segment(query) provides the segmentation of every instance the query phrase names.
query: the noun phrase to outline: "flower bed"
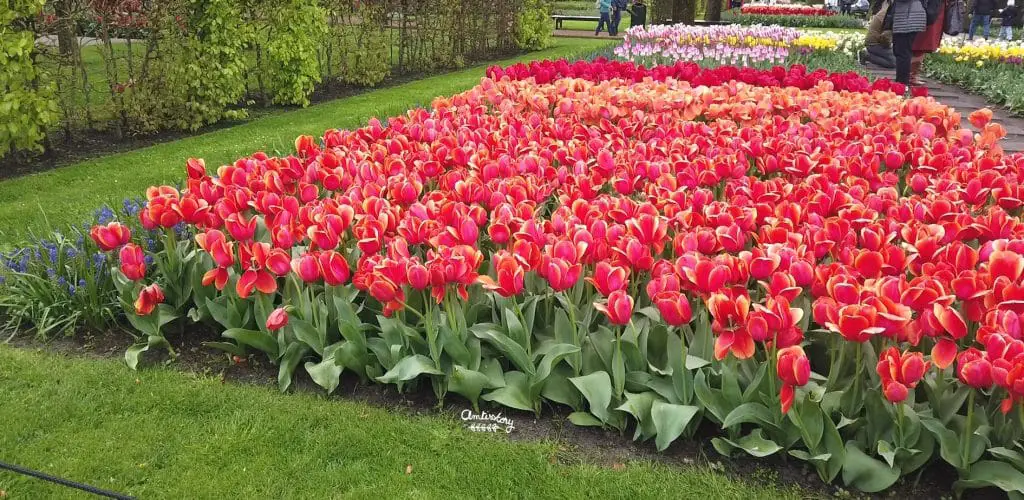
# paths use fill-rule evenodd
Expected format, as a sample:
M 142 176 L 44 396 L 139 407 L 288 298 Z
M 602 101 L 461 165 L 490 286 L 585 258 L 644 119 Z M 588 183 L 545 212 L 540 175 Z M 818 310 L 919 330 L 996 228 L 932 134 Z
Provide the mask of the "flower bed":
M 625 33 L 622 44 L 615 49 L 615 56 L 640 62 L 660 63 L 681 61 L 708 62 L 717 64 L 736 65 L 776 64 L 785 61 L 789 54 L 789 48 L 800 35 L 799 30 L 774 26 L 743 26 L 729 25 L 701 27 L 678 24 L 674 25 L 657 25 L 631 28 Z
M 533 79 L 536 83 L 545 84 L 564 78 L 583 79 L 593 82 L 621 79 L 631 82 L 641 82 L 648 78 L 657 81 L 674 80 L 689 83 L 694 86 L 717 86 L 733 81 L 764 87 L 786 86 L 804 90 L 810 89 L 826 81 L 831 83 L 834 89 L 855 92 L 867 92 L 875 90 L 892 91 L 900 94 L 905 90 L 903 86 L 887 79 L 871 81 L 858 73 L 831 73 L 823 69 L 809 70 L 800 64 L 787 67 L 777 66 L 764 70 L 747 67 L 723 66 L 705 68 L 691 62 L 679 62 L 672 65 L 642 66 L 630 61 L 621 61 L 599 58 L 593 61 L 535 61 L 528 64 L 518 64 L 503 68 L 495 66 L 487 69 L 487 77 L 498 80 L 506 77 L 515 80 Z
M 1024 62 L 1024 41 L 1005 41 L 999 40 L 989 41 L 985 40 L 965 41 L 959 38 L 946 37 L 937 53 L 953 57 L 955 61 L 970 64 L 981 67 L 987 64 L 1006 64 L 1015 66 L 1019 68 Z
M 707 420 L 722 428 L 715 449 L 761 457 L 783 453 L 808 463 L 823 478 L 873 493 L 935 460 L 946 461 L 966 480 L 957 486 L 1017 488 L 1024 483 L 1018 441 L 1024 430 L 1024 358 L 1018 290 L 1024 288 L 1024 235 L 1018 182 L 1024 155 L 1004 156 L 997 145 L 1004 132 L 984 110 L 970 115 L 981 134 L 960 129 L 958 113 L 927 98 L 906 99 L 858 76 L 789 69 L 703 69 L 692 63 L 652 68 L 604 60 L 587 63 L 547 62 L 488 70 L 488 78 L 469 91 L 354 131 L 327 131 L 322 138 L 299 137 L 294 155 L 274 158 L 260 152 L 210 172 L 201 160 L 188 161 L 184 189 L 153 187 L 144 206 L 108 214 L 75 249 L 116 253 L 114 269 L 95 279 L 116 284 L 114 298 L 140 336 L 125 358 L 135 368 L 143 351 L 173 347 L 163 332 L 201 322 L 223 332 L 223 339 L 207 344 L 240 360 L 264 355 L 280 366 L 279 383 L 286 390 L 298 369 L 332 392 L 343 371 L 403 389 L 426 384 L 442 399 L 451 393 L 525 411 L 539 411 L 544 402 L 570 406 L 572 423 L 625 429 L 663 449 Z M 77 277 L 82 252 L 68 262 L 57 249 L 58 274 Z M 32 273 L 7 271 L 7 285 Z
M 125 355 L 133 367 L 144 350 L 168 345 L 163 326 L 186 318 L 219 326 L 225 339 L 210 345 L 240 358 L 261 352 L 279 365 L 282 389 L 300 368 L 330 392 L 344 369 L 388 385 L 430 384 L 439 399 L 451 392 L 517 409 L 539 412 L 543 401 L 573 407 L 572 422 L 623 429 L 635 422 L 635 439 L 653 439 L 660 450 L 708 419 L 724 429 L 714 443 L 719 452 L 764 456 L 784 452 L 811 465 L 823 479 L 877 492 L 936 458 L 957 467 L 966 487 L 1024 485 L 1017 442 L 1024 429 L 1024 358 L 1018 290 L 1024 288 L 1024 236 L 1018 180 L 1024 156 L 1003 156 L 996 142 L 1005 132 L 983 111 L 971 115 L 982 134 L 960 129 L 958 113 L 927 98 L 906 99 L 886 91 L 837 92 L 826 78 L 808 89 L 729 83 L 697 86 L 677 79 L 605 79 L 604 75 L 638 68 L 601 62 L 602 69 L 548 62 L 543 84 L 517 67 L 497 70 L 470 91 L 359 129 L 297 139 L 295 155 L 279 158 L 259 153 L 209 172 L 200 160 L 189 160 L 186 189 L 151 188 L 139 222 L 167 234 L 157 252 L 146 251 L 116 222 L 93 230 L 95 244 L 121 255 L 114 275 L 126 313 L 143 339 Z M 553 79 L 551 72 L 602 76 L 590 79 Z M 195 240 L 179 240 L 173 229 L 184 222 Z
M 865 21 L 853 16 L 840 14 L 826 15 L 765 14 L 726 11 L 722 13 L 722 20 L 743 25 L 776 25 L 803 28 L 864 28 Z
M 836 12 L 820 7 L 815 7 L 803 5 L 782 5 L 754 4 L 746 4 L 741 7 L 741 13 L 748 15 L 765 15 L 788 16 L 814 16 L 827 17 L 836 15 Z
M 1019 115 L 1024 115 L 1024 81 L 1020 79 L 1024 57 L 1024 44 L 1019 41 L 1014 42 L 977 40 L 973 42 L 963 42 L 960 38 L 952 39 L 947 37 L 936 55 L 927 59 L 925 69 L 928 75 L 945 83 L 957 85 L 984 96 L 990 101 L 1004 105 Z

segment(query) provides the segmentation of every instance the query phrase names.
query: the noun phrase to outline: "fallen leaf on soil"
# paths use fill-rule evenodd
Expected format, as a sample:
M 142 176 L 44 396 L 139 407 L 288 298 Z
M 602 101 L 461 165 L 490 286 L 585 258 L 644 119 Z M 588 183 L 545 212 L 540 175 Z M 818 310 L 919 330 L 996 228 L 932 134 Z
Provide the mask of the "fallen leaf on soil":
M 621 463 L 615 463 L 612 465 L 612 469 L 616 471 L 624 471 L 626 468 L 625 464 Z
M 549 456 L 548 461 L 549 463 L 553 465 L 557 463 L 557 457 L 553 454 Z
M 405 471 L 406 475 L 407 475 L 411 474 L 413 470 L 413 466 L 410 464 L 409 463 L 406 467 Z
M 141 380 L 137 378 L 136 377 L 135 382 L 136 384 L 140 384 L 141 382 Z
M 0 490 L 0 498 L 6 498 L 7 496 L 7 494 L 5 490 Z

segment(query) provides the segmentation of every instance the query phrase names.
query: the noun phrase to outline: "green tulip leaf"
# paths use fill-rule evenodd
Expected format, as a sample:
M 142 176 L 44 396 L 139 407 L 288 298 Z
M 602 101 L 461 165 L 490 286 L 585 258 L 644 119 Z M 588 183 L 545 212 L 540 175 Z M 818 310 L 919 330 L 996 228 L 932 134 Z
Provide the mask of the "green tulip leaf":
M 873 493 L 881 491 L 893 485 L 900 478 L 900 471 L 889 466 L 885 463 L 867 455 L 852 442 L 848 442 L 845 449 L 846 453 L 846 459 L 842 470 L 843 480 L 846 485 L 851 486 L 867 493 Z
M 756 423 L 774 428 L 778 428 L 775 422 L 771 410 L 761 403 L 749 402 L 736 407 L 725 417 L 721 425 L 725 429 L 747 423 Z
M 1007 492 L 1013 492 L 1024 495 L 1024 474 L 1008 463 L 997 461 L 980 461 L 971 466 L 964 479 L 955 482 L 953 487 L 958 495 L 967 489 L 972 489 L 988 487 L 995 487 Z
M 281 357 L 278 376 L 279 391 L 283 392 L 287 391 L 292 382 L 294 371 L 303 358 L 309 351 L 308 347 L 302 344 L 296 342 L 289 345 Z
M 573 412 L 568 416 L 568 420 L 575 425 L 580 426 L 588 426 L 603 427 L 604 424 L 599 420 L 589 413 L 585 412 Z
M 651 409 L 651 415 L 657 435 L 656 444 L 658 451 L 663 451 L 676 439 L 680 436 L 700 409 L 694 406 L 681 405 L 666 403 L 659 400 L 653 402 Z
M 223 332 L 222 336 L 235 340 L 240 343 L 259 350 L 267 354 L 273 360 L 277 360 L 279 356 L 279 348 L 277 339 L 267 333 L 256 330 L 250 330 L 239 328 L 232 328 Z
M 507 335 L 496 328 L 496 325 L 490 324 L 478 324 L 470 327 L 470 331 L 477 337 L 486 341 L 496 348 L 520 370 L 524 372 L 532 375 L 535 368 L 523 346 L 518 343 Z
M 404 382 L 412 380 L 423 374 L 434 375 L 442 375 L 443 373 L 436 368 L 431 360 L 425 356 L 417 354 L 403 358 L 390 370 L 382 376 L 377 378 L 378 381 L 385 383 L 391 383 Z
M 571 378 L 569 379 L 576 387 L 587 401 L 589 405 L 591 413 L 604 423 L 608 423 L 610 419 L 609 407 L 611 403 L 612 395 L 612 385 L 611 380 L 607 372 L 602 371 L 598 371 L 584 376 Z
M 460 394 L 470 401 L 474 409 L 478 411 L 478 400 L 481 393 L 485 388 L 491 388 L 489 382 L 487 375 L 477 371 L 469 369 L 460 365 L 453 365 L 452 372 L 448 380 L 448 390 Z
M 499 388 L 483 396 L 484 400 L 495 402 L 503 405 L 507 407 L 527 411 L 535 411 L 534 402 L 529 396 L 529 376 L 519 371 L 512 371 L 504 374 L 504 387 Z

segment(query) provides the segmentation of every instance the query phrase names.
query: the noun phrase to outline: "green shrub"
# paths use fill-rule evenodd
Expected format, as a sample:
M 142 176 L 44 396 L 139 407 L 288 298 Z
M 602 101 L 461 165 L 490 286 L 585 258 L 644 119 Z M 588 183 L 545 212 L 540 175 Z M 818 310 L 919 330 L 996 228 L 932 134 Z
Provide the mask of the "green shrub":
M 40 74 L 36 67 L 34 57 L 34 34 L 29 28 L 30 20 L 40 12 L 45 0 L 11 0 L 0 3 L 0 99 L 0 158 L 11 149 L 40 150 L 47 129 L 59 119 L 53 95 L 52 85 L 40 82 Z
M 274 104 L 292 104 L 305 106 L 309 104 L 309 96 L 321 80 L 317 57 L 317 52 L 327 32 L 326 11 L 317 4 L 316 0 L 269 0 L 261 3 L 258 8 L 262 14 L 256 21 L 255 29 L 258 46 L 264 50 L 265 64 L 254 69 L 266 75 L 266 90 Z
M 248 34 L 233 0 L 183 0 L 164 4 L 154 13 L 159 17 L 149 45 L 159 55 L 139 85 L 139 90 L 135 93 L 133 110 L 136 127 L 144 131 L 154 131 L 167 128 L 195 130 L 223 119 L 238 119 L 246 116 L 245 109 L 233 109 L 242 99 L 245 93 L 245 65 L 244 49 Z
M 554 23 L 551 17 L 551 4 L 549 0 L 524 0 L 524 5 L 518 16 L 516 26 L 516 39 L 518 47 L 528 50 L 540 50 L 550 46 L 553 38 Z

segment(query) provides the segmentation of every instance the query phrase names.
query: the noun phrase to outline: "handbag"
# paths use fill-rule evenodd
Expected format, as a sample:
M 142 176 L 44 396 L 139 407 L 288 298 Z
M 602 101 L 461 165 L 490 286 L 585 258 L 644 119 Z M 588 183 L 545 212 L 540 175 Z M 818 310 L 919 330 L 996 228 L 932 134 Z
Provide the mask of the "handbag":
M 945 34 L 952 36 L 960 35 L 964 24 L 964 15 L 965 5 L 963 0 L 947 0 L 946 10 L 943 30 Z

